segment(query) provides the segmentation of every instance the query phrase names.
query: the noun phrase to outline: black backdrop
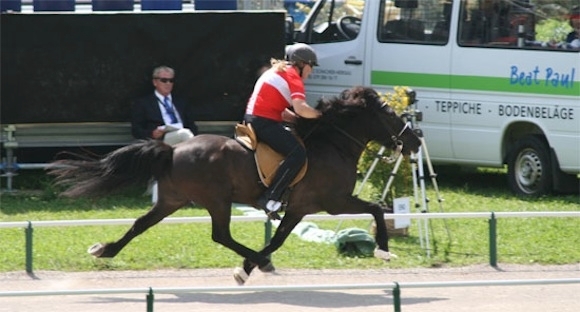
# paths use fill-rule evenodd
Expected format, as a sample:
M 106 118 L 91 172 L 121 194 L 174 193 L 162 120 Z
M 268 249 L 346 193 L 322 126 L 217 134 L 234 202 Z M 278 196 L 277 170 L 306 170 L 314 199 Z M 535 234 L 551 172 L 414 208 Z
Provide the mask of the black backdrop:
M 2 124 L 15 123 L 91 122 L 104 121 L 129 121 L 131 100 L 153 91 L 151 83 L 151 70 L 158 65 L 167 65 L 176 69 L 176 82 L 173 93 L 186 97 L 196 113 L 196 120 L 239 120 L 242 116 L 246 101 L 261 67 L 268 64 L 270 57 L 282 57 L 284 52 L 284 14 L 277 12 L 191 12 L 187 13 L 63 14 L 3 14 L 1 18 L 1 85 L 0 120 Z

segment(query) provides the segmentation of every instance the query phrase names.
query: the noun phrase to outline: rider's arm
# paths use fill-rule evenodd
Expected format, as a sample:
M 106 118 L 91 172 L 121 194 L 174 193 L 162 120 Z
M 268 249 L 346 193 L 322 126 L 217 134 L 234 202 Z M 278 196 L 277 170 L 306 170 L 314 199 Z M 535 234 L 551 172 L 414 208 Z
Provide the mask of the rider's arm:
M 284 122 L 291 123 L 295 123 L 297 118 L 297 116 L 293 111 L 288 108 L 286 108 L 282 113 L 282 118 Z
M 320 117 L 321 116 L 321 112 L 315 109 L 308 105 L 304 99 L 292 99 L 292 106 L 294 110 L 295 113 L 299 116 L 305 118 L 311 118 L 311 119 Z

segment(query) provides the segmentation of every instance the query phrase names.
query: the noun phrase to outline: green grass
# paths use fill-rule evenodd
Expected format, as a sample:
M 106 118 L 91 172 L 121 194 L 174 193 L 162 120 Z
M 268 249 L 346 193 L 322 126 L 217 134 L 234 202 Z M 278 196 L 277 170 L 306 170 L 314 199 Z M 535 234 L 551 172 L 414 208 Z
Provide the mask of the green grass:
M 130 225 L 104 226 L 34 227 L 33 260 L 34 270 L 59 270 L 66 271 L 154 269 L 167 268 L 227 268 L 238 266 L 242 259 L 230 250 L 212 241 L 210 225 L 205 223 L 159 224 L 135 239 L 114 259 L 95 259 L 85 252 L 92 243 L 117 240 L 129 229 Z M 432 251 L 430 259 L 420 246 L 416 219 L 411 225 L 408 237 L 391 237 L 389 249 L 400 257 L 388 263 L 371 257 L 347 257 L 338 254 L 335 245 L 307 242 L 292 234 L 284 245 L 272 257 L 276 268 L 381 268 L 385 267 L 400 268 L 442 266 L 459 266 L 489 262 L 488 219 L 433 219 L 429 222 Z M 14 180 L 15 193 L 0 196 L 0 222 L 17 221 L 132 218 L 141 217 L 149 208 L 149 198 L 141 194 L 143 190 L 134 190 L 124 194 L 96 200 L 74 200 L 57 198 L 48 178 L 41 173 L 25 172 Z M 561 264 L 578 263 L 580 256 L 580 218 L 498 218 L 498 263 L 520 263 Z M 443 212 L 560 211 L 580 211 L 579 195 L 545 197 L 533 199 L 517 198 L 508 191 L 504 172 L 496 170 L 480 170 L 473 173 L 440 173 L 437 180 L 443 200 L 442 207 Z M 25 238 L 23 229 L 0 229 L 0 271 L 19 271 L 25 268 Z M 265 231 L 263 222 L 233 222 L 231 227 L 234 238 L 252 248 L 258 249 L 263 246 Z M 320 228 L 335 231 L 351 227 L 369 229 L 370 220 L 316 221 Z M 172 217 L 195 216 L 208 216 L 204 209 L 188 207 L 176 212 Z M 440 208 L 432 184 L 427 184 L 431 212 L 439 212 Z M 380 196 L 380 191 L 367 187 L 360 197 L 373 198 Z M 32 192 L 28 189 L 42 189 Z M 233 210 L 234 215 L 241 212 Z

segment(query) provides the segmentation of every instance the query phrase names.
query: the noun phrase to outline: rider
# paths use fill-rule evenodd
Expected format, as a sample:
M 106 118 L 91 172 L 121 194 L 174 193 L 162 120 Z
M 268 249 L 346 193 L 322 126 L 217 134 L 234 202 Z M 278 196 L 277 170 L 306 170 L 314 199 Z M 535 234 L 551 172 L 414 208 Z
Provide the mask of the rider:
M 294 122 L 297 116 L 311 119 L 320 117 L 321 113 L 306 103 L 304 82 L 317 64 L 317 57 L 315 51 L 309 46 L 303 43 L 296 43 L 286 48 L 286 60 L 271 59 L 272 67 L 263 73 L 257 81 L 252 94 L 247 104 L 244 120 L 252 126 L 258 139 L 266 144 L 285 157 L 277 170 L 274 178 L 268 188 L 257 201 L 257 207 L 265 210 L 270 218 L 279 219 L 277 212 L 282 205 L 280 199 L 285 190 L 294 179 L 306 161 L 306 151 L 293 134 L 284 126 L 283 122 Z

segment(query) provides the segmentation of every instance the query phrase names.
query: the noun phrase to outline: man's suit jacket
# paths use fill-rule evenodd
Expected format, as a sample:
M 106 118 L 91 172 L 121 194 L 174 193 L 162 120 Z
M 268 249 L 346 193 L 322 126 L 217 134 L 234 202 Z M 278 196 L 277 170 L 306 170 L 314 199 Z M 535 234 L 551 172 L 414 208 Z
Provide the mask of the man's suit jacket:
M 134 102 L 132 106 L 132 118 L 131 122 L 132 126 L 132 135 L 137 139 L 150 139 L 152 131 L 159 126 L 165 125 L 159 105 L 158 98 L 153 93 L 145 97 L 139 99 Z M 196 125 L 191 111 L 185 102 L 180 101 L 180 99 L 172 96 L 172 101 L 182 120 L 184 128 L 189 128 L 194 135 L 198 135 L 198 129 Z

